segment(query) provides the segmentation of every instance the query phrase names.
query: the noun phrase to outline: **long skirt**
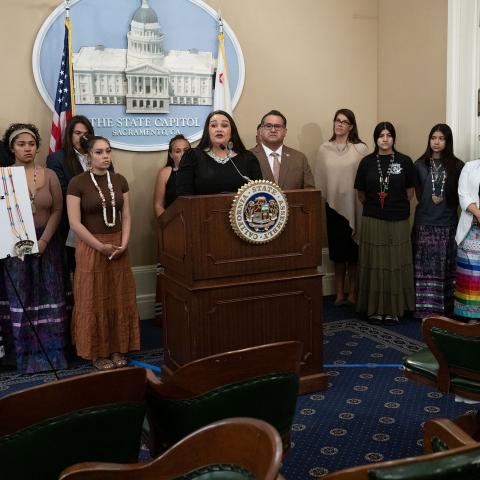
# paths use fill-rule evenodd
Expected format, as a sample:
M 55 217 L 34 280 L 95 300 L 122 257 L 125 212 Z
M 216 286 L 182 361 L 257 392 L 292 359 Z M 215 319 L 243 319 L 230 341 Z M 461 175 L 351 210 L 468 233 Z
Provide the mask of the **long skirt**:
M 466 237 L 458 247 L 457 260 L 456 282 L 454 308 L 454 313 L 459 316 L 470 318 L 480 318 L 480 226 L 475 222 L 471 227 Z
M 338 263 L 344 263 L 348 262 L 355 263 L 358 261 L 358 255 L 359 249 L 357 244 L 352 238 L 352 230 L 347 219 L 329 206 L 327 202 L 326 207 L 326 213 L 327 233 L 329 249 L 329 256 L 332 261 Z
M 359 277 L 358 284 L 358 291 L 357 310 L 369 314 L 385 314 L 402 316 L 406 310 L 413 311 L 414 307 L 413 264 L 409 221 L 387 221 L 369 217 L 362 217 L 362 226 L 358 270 Z
M 67 368 L 65 349 L 68 343 L 68 332 L 69 324 L 67 310 L 66 295 L 69 285 L 66 285 L 67 278 L 65 274 L 61 247 L 58 237 L 54 234 L 42 255 L 26 255 L 23 261 L 14 257 L 3 259 L 3 277 L 1 282 L 5 292 L 2 307 L 3 313 L 0 320 L 6 356 L 15 356 L 17 369 L 20 373 L 33 373 L 51 370 L 48 358 L 56 370 Z M 37 230 L 37 238 L 40 238 L 43 228 Z
M 437 314 L 447 315 L 452 314 L 454 299 L 456 261 L 457 249 L 455 240 L 456 226 L 443 226 L 415 225 L 412 232 L 412 239 L 414 259 L 415 285 L 416 304 L 415 317 L 422 319 L 428 316 Z
M 124 353 L 140 349 L 139 317 L 136 302 L 136 294 L 134 281 L 127 250 L 118 258 L 110 260 L 104 255 L 77 238 L 76 251 L 76 268 L 74 276 L 74 306 L 72 320 L 72 340 L 76 347 L 77 354 L 83 358 L 92 360 L 108 357 L 113 353 Z M 94 235 L 101 243 L 121 244 L 121 232 L 109 234 Z

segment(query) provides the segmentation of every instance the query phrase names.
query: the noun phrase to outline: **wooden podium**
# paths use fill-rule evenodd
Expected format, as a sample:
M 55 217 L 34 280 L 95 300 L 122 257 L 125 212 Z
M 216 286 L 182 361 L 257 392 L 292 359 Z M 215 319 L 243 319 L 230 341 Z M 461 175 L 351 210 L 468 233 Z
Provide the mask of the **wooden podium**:
M 301 393 L 324 390 L 328 381 L 323 371 L 322 276 L 316 267 L 321 264 L 321 195 L 319 190 L 294 190 L 286 192 L 289 208 L 289 218 L 284 231 L 273 241 L 262 245 L 247 243 L 235 234 L 229 222 L 229 213 L 234 194 L 180 197 L 159 217 L 159 241 L 160 261 L 164 268 L 161 278 L 163 301 L 165 370 L 167 374 L 190 361 L 218 353 L 277 341 L 298 340 L 303 341 L 303 358 L 301 372 Z

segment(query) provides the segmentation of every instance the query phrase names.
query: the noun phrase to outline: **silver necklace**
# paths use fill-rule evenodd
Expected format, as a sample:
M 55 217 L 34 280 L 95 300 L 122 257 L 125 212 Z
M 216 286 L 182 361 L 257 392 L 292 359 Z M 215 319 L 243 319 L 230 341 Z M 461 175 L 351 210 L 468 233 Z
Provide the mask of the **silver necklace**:
M 220 164 L 224 164 L 228 162 L 230 159 L 230 154 L 226 154 L 228 155 L 226 157 L 222 157 L 218 156 L 210 149 L 206 150 L 206 152 L 210 157 L 218 163 Z
M 116 205 L 114 192 L 113 190 L 113 186 L 111 182 L 109 171 L 107 170 L 106 174 L 107 176 L 107 184 L 111 199 L 112 215 L 112 222 L 108 222 L 107 219 L 106 202 L 105 197 L 98 184 L 96 180 L 92 171 L 90 171 L 90 176 L 98 192 L 101 199 L 102 205 L 103 217 L 105 225 L 110 228 L 115 226 L 116 222 L 116 210 L 115 205 Z
M 432 184 L 432 202 L 436 205 L 440 204 L 443 200 L 443 196 L 446 179 L 446 171 L 442 167 L 441 163 L 437 166 L 433 158 L 431 158 L 430 161 L 431 178 Z M 440 186 L 440 191 L 438 195 L 436 194 L 438 186 Z
M 380 161 L 378 153 L 376 156 L 377 169 L 379 176 L 380 191 L 376 193 L 379 197 L 380 205 L 383 210 L 384 204 L 386 197 L 390 194 L 388 193 L 389 185 L 389 180 L 392 169 L 392 165 L 394 162 L 394 153 L 392 153 L 385 175 L 383 174 Z
M 342 153 L 346 150 L 348 146 L 348 142 L 344 143 L 346 144 L 341 144 L 333 142 L 335 143 L 335 147 L 337 151 L 337 152 Z

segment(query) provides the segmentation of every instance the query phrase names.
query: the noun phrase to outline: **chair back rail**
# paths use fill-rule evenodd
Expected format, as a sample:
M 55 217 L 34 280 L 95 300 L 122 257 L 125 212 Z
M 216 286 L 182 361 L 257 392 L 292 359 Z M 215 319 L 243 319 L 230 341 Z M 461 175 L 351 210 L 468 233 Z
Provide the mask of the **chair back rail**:
M 221 385 L 236 383 L 243 380 L 271 373 L 293 373 L 299 375 L 301 362 L 302 343 L 297 341 L 287 341 L 247 348 L 218 354 L 193 361 L 181 367 L 169 376 L 160 380 L 149 371 L 149 388 L 165 398 L 184 398 L 189 395 L 193 396 L 207 392 Z
M 60 480 L 170 480 L 181 477 L 200 468 L 211 465 L 237 465 L 244 468 L 258 479 L 267 480 L 276 480 L 281 464 L 282 448 L 279 436 L 275 429 L 265 422 L 256 419 L 244 418 L 233 418 L 219 421 L 204 427 L 186 437 L 160 456 L 153 460 L 144 464 L 122 465 L 117 464 L 85 463 L 72 466 L 63 471 Z M 215 478 L 222 479 L 222 472 L 208 478 Z
M 12 433 L 46 419 L 62 415 L 75 410 L 79 410 L 99 405 L 130 401 L 141 401 L 145 400 L 146 384 L 146 369 L 134 367 L 104 372 L 99 372 L 63 379 L 10 394 L 0 398 L 0 436 Z
M 462 480 L 480 478 L 480 446 L 476 444 L 441 452 L 422 455 L 418 456 L 349 468 L 325 476 L 324 480 L 433 480 L 437 478 L 443 478 L 451 480 Z

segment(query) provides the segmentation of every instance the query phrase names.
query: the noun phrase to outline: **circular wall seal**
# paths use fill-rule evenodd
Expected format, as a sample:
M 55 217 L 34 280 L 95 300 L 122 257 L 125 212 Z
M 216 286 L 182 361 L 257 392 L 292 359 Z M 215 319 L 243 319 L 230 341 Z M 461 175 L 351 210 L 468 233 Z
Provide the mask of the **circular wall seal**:
M 286 197 L 280 188 L 272 182 L 265 180 L 255 180 L 247 183 L 239 189 L 230 209 L 230 222 L 236 234 L 242 239 L 249 242 L 257 244 L 261 244 L 269 242 L 278 237 L 285 227 L 288 219 L 288 203 Z

